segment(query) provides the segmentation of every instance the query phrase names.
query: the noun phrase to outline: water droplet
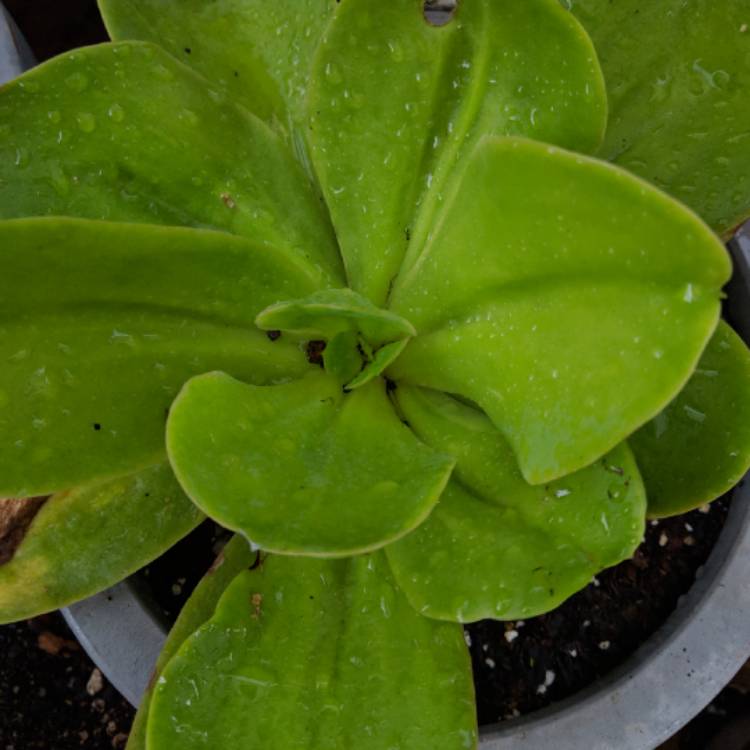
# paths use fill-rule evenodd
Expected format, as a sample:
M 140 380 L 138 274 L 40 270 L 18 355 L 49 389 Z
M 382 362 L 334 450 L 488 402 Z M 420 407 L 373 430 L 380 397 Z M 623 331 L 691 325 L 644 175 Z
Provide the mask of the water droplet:
M 654 102 L 661 102 L 668 98 L 670 89 L 670 79 L 668 75 L 664 77 L 659 77 L 652 85 L 651 95 L 650 96 L 649 101 Z
M 108 116 L 115 122 L 121 122 L 124 120 L 125 114 L 123 109 L 118 103 L 113 103 L 108 110 Z
M 47 113 L 47 117 L 51 122 L 56 124 L 61 121 L 61 116 L 60 112 L 56 110 L 52 110 Z
M 59 196 L 64 196 L 70 193 L 70 182 L 62 167 L 59 163 L 53 162 L 50 167 L 50 180 L 53 187 Z
M 19 87 L 25 91 L 29 93 L 37 93 L 40 89 L 40 84 L 35 81 L 19 81 Z
M 174 74 L 170 69 L 163 65 L 160 64 L 155 66 L 154 70 L 157 76 L 163 80 L 169 81 L 174 79 Z
M 706 418 L 706 414 L 688 405 L 684 405 L 683 409 L 687 417 L 693 421 L 699 423 L 703 423 Z
M 29 151 L 24 147 L 20 147 L 16 149 L 14 162 L 15 166 L 22 169 L 28 166 L 30 159 Z
M 341 73 L 337 65 L 329 62 L 325 68 L 325 74 L 328 79 L 332 84 L 336 84 L 341 83 L 342 79 Z
M 72 90 L 80 93 L 87 89 L 89 81 L 85 74 L 78 72 L 69 76 L 66 80 L 66 85 Z
M 388 46 L 391 57 L 393 61 L 399 63 L 404 60 L 404 55 L 402 47 L 399 43 L 394 41 L 389 41 Z
M 76 118 L 79 129 L 85 133 L 90 133 L 94 131 L 96 127 L 96 120 L 92 114 L 84 112 L 85 113 L 79 113 Z

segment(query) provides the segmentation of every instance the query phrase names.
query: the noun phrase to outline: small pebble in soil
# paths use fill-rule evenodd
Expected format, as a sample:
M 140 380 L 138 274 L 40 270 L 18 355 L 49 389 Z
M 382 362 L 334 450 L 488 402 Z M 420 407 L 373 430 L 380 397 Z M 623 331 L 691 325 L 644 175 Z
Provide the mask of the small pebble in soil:
M 666 533 L 662 532 L 659 538 L 658 543 L 660 547 L 665 547 L 670 539 Z
M 511 643 L 517 638 L 519 634 L 517 630 L 513 629 L 511 630 L 507 630 L 504 635 L 505 638 L 508 643 Z
M 610 641 L 606 640 L 599 642 L 598 647 L 600 650 L 605 651 L 609 649 L 611 645 Z
M 101 672 L 98 668 L 94 668 L 90 676 L 86 685 L 86 691 L 91 697 L 102 691 L 103 687 L 103 676 Z

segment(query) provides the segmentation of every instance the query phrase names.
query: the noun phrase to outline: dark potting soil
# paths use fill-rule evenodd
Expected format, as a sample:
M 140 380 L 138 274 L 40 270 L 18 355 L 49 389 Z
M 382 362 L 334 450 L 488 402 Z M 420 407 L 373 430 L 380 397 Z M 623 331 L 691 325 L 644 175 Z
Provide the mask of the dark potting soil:
M 134 712 L 131 706 L 103 677 L 83 651 L 68 629 L 58 612 L 21 623 L 0 627 L 0 750 L 121 750 L 125 747 Z

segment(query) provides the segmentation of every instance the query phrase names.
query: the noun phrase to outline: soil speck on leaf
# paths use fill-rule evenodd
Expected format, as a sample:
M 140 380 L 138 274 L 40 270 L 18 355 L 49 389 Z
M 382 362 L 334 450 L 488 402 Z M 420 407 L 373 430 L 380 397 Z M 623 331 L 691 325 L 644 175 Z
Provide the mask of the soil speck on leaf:
M 251 617 L 254 619 L 259 619 L 261 612 L 261 607 L 263 599 L 262 594 L 258 593 L 254 593 L 251 598 L 251 603 L 253 610 Z

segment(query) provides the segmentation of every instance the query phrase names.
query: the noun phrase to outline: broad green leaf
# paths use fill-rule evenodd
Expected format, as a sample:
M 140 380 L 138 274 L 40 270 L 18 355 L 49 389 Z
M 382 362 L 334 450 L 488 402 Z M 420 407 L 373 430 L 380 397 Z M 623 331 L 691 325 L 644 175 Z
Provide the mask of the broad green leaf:
M 638 0 L 564 0 L 593 37 L 606 78 L 610 109 L 606 141 L 599 153 L 666 190 L 698 212 L 717 232 L 724 234 L 750 216 L 750 42 L 750 19 L 747 0 L 660 0 L 651 3 Z
M 348 330 L 359 331 L 372 346 L 381 346 L 385 343 L 415 335 L 416 331 L 408 321 L 388 310 L 379 309 L 364 297 L 348 289 L 327 289 L 316 292 L 304 299 L 280 302 L 265 309 L 256 317 L 256 323 L 263 331 L 280 330 L 311 338 L 331 339 L 338 333 Z
M 291 251 L 340 283 L 340 261 L 329 224 L 304 174 L 282 142 L 263 123 L 210 87 L 209 83 L 156 46 L 139 42 L 80 49 L 45 63 L 4 87 L 0 96 L 0 218 L 53 215 L 220 229 Z
M 412 252 L 420 250 L 439 215 L 443 199 L 452 189 L 451 176 L 460 158 L 482 134 L 524 135 L 583 151 L 595 150 L 602 138 L 606 117 L 604 86 L 592 44 L 575 19 L 553 0 L 462 0 L 453 21 L 440 28 L 425 22 L 422 0 L 391 0 L 382 4 L 366 0 L 345 0 L 335 14 L 319 48 L 309 89 L 310 142 L 312 159 L 336 227 L 351 288 L 382 306 L 411 241 Z
M 740 337 L 724 322 L 720 322 L 693 375 L 686 386 L 664 411 L 634 434 L 629 440 L 648 490 L 648 510 L 650 516 L 661 517 L 683 513 L 712 500 L 730 490 L 750 468 L 750 353 Z
M 382 554 L 337 561 L 269 556 L 258 569 L 241 573 L 223 595 L 212 619 L 187 640 L 160 677 L 153 696 L 147 733 L 149 750 L 195 750 L 207 748 L 262 748 L 268 750 L 382 750 L 393 747 L 414 750 L 469 750 L 476 748 L 477 734 L 470 665 L 460 626 L 434 622 L 417 614 L 394 585 Z
M 203 0 L 181 0 L 177 3 L 160 0 L 98 0 L 107 27 L 114 40 L 139 39 L 155 42 L 204 75 L 214 84 L 228 91 L 231 96 L 261 117 L 290 131 L 294 125 L 299 125 L 313 55 L 338 0 L 221 0 L 207 3 Z
M 722 243 L 694 215 L 662 193 L 611 165 L 523 139 L 486 138 L 476 149 L 439 227 L 411 270 L 396 281 L 392 308 L 412 322 L 419 332 L 388 371 L 393 378 L 465 396 L 480 405 L 507 438 L 517 456 L 524 478 L 535 484 L 561 477 L 592 463 L 661 410 L 686 383 L 718 321 L 720 288 L 730 277 L 731 265 Z
M 386 549 L 397 582 L 417 610 L 430 617 L 465 622 L 486 618 L 507 619 L 534 616 L 551 610 L 590 581 L 598 571 L 629 557 L 642 539 L 646 506 L 646 495 L 633 457 L 624 443 L 591 466 L 547 485 L 531 486 L 522 477 L 509 445 L 485 415 L 438 392 L 400 386 L 396 392 L 402 413 L 416 434 L 432 447 L 456 457 L 455 473 L 435 510 L 419 528 Z
M 167 426 L 167 450 L 176 475 L 192 500 L 216 521 L 247 536 L 264 549 L 287 554 L 342 556 L 380 547 L 412 530 L 429 514 L 445 486 L 454 461 L 420 443 L 398 419 L 387 396 L 384 381 L 376 380 L 346 396 L 335 379 L 319 371 L 292 383 L 269 387 L 248 385 L 216 372 L 188 381 L 172 407 Z
M 204 517 L 184 495 L 168 464 L 163 463 L 133 474 L 102 482 L 88 484 L 52 495 L 40 509 L 9 562 L 0 565 L 0 623 L 29 618 L 67 605 L 92 595 L 115 584 L 160 555 L 199 524 Z
M 311 291 L 314 286 L 303 263 L 290 254 L 265 248 L 228 234 L 207 231 L 67 219 L 40 218 L 0 222 L 0 363 L 0 425 L 6 449 L 0 452 L 0 496 L 27 497 L 65 489 L 93 479 L 117 476 L 163 459 L 165 414 L 182 385 L 193 375 L 219 368 L 255 383 L 273 383 L 299 376 L 310 368 L 298 346 L 282 339 L 273 342 L 252 324 L 258 311 L 278 298 Z
M 146 732 L 152 694 L 157 681 L 171 659 L 175 655 L 186 639 L 202 626 L 212 617 L 221 596 L 232 581 L 239 573 L 252 565 L 257 553 L 253 552 L 245 539 L 236 534 L 227 544 L 213 565 L 201 580 L 183 608 L 170 631 L 164 646 L 157 661 L 151 681 L 141 700 L 135 719 L 130 731 L 126 750 L 146 750 Z

